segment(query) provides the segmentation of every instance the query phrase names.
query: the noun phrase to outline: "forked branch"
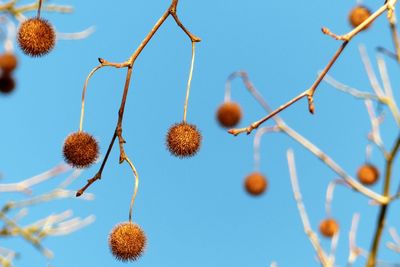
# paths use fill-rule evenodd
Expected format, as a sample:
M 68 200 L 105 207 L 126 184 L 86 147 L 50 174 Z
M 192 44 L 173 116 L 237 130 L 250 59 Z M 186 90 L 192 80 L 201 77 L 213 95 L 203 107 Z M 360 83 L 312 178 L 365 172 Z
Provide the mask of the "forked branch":
M 232 129 L 228 130 L 229 133 L 235 135 L 235 136 L 239 134 L 244 133 L 250 134 L 253 130 L 258 128 L 262 124 L 279 113 L 292 105 L 297 102 L 301 99 L 307 97 L 308 101 L 308 107 L 310 112 L 314 114 L 314 103 L 313 98 L 316 90 L 321 82 L 340 56 L 351 39 L 364 29 L 368 24 L 372 22 L 381 15 L 388 9 L 389 15 L 390 15 L 397 1 L 398 0 L 388 0 L 387 2 L 357 27 L 348 33 L 344 35 L 337 35 L 333 33 L 327 28 L 322 28 L 322 32 L 333 37 L 338 40 L 342 40 L 343 42 L 339 48 L 330 60 L 321 73 L 314 82 L 311 87 L 306 90 L 300 94 L 279 107 L 266 116 L 259 120 L 254 122 L 247 127 L 243 128 L 236 129 Z
M 177 24 L 189 38 L 192 44 L 192 50 L 193 52 L 195 42 L 199 42 L 202 40 L 190 32 L 181 22 L 177 14 L 178 0 L 173 0 L 166 11 L 155 24 L 148 34 L 129 58 L 128 60 L 120 63 L 113 63 L 101 58 L 99 59 L 100 65 L 94 68 L 87 77 L 83 90 L 82 97 L 82 106 L 81 113 L 80 130 L 82 130 L 84 107 L 84 100 L 88 82 L 95 72 L 96 72 L 103 67 L 108 66 L 118 68 L 127 68 L 127 72 L 125 82 L 123 94 L 118 114 L 118 120 L 117 125 L 107 151 L 106 155 L 103 160 L 100 169 L 95 175 L 95 176 L 88 180 L 86 185 L 77 191 L 77 196 L 83 195 L 81 194 L 96 181 L 101 179 L 102 173 L 116 139 L 118 137 L 120 152 L 119 162 L 122 163 L 128 160 L 124 149 L 124 145 L 126 142 L 122 135 L 123 128 L 122 125 L 125 107 L 130 84 L 134 63 L 143 50 L 161 26 L 171 14 Z

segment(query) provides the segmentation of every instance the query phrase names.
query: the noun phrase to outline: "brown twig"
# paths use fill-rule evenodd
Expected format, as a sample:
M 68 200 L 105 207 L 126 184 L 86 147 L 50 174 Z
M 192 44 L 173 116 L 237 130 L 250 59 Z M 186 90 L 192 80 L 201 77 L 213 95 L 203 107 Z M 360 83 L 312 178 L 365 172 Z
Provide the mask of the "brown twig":
M 330 157 L 324 152 L 319 148 L 307 139 L 291 128 L 284 122 L 284 120 L 277 115 L 271 117 L 276 123 L 279 129 L 297 142 L 314 155 L 319 159 L 344 180 L 349 187 L 358 192 L 370 198 L 379 203 L 386 203 L 390 201 L 390 197 L 385 197 L 376 193 L 368 188 L 367 188 L 361 184 L 353 178 Z M 266 112 L 271 112 L 271 108 L 251 82 L 246 72 L 242 71 L 238 71 L 233 73 L 229 76 L 227 82 L 226 87 L 229 97 L 230 83 L 235 77 L 241 77 L 244 84 L 247 89 L 260 105 L 264 108 Z
M 163 14 L 127 61 L 120 63 L 113 63 L 109 62 L 104 59 L 99 59 L 100 64 L 101 65 L 92 70 L 85 82 L 84 91 L 82 95 L 83 102 L 82 103 L 82 114 L 84 111 L 84 97 L 88 81 L 96 71 L 105 66 L 109 66 L 119 68 L 126 67 L 127 71 L 123 94 L 118 114 L 118 120 L 117 125 L 110 143 L 105 157 L 98 172 L 92 178 L 88 180 L 86 185 L 79 190 L 76 195 L 78 196 L 82 195 L 87 188 L 96 181 L 100 179 L 104 168 L 117 137 L 118 137 L 120 152 L 119 162 L 122 163 L 127 160 L 127 157 L 124 149 L 124 145 L 126 142 L 122 135 L 123 128 L 122 125 L 125 107 L 134 64 L 136 60 L 146 46 L 161 26 L 171 14 L 177 24 L 187 35 L 192 43 L 201 42 L 200 38 L 194 35 L 188 30 L 184 26 L 179 19 L 177 12 L 178 0 L 172 0 L 172 2 L 165 13 Z M 80 129 L 82 129 L 83 114 L 81 115 L 81 120 Z
M 366 267 L 373 267 L 376 265 L 376 261 L 379 245 L 385 224 L 386 216 L 390 202 L 388 203 L 381 204 L 378 219 L 373 241 L 368 258 L 367 262 Z M 391 151 L 386 160 L 385 173 L 384 187 L 383 191 L 383 195 L 387 197 L 390 195 L 390 189 L 392 173 L 392 169 L 395 158 L 400 149 L 400 133 Z
M 364 29 L 364 28 L 387 10 L 389 11 L 392 10 L 394 5 L 396 4 L 397 0 L 389 0 L 381 7 L 369 17 L 362 23 L 354 29 L 348 33 L 344 35 L 337 35 L 333 33 L 327 28 L 322 28 L 323 33 L 333 37 L 338 40 L 342 40 L 343 42 L 332 58 L 330 60 L 321 73 L 311 86 L 311 87 L 278 108 L 263 118 L 249 125 L 248 127 L 236 129 L 232 129 L 228 130 L 229 133 L 235 135 L 235 136 L 239 134 L 244 133 L 250 134 L 254 129 L 256 129 L 263 123 L 295 103 L 301 99 L 307 96 L 309 110 L 312 114 L 314 111 L 313 96 L 320 83 L 329 71 L 340 56 L 351 39 Z

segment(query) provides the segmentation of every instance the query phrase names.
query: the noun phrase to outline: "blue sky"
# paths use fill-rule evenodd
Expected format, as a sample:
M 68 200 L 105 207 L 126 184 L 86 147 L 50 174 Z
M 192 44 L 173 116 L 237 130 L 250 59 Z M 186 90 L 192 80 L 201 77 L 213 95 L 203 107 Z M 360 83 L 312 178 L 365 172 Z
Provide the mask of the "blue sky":
M 178 15 L 189 30 L 203 39 L 196 47 L 196 57 L 188 113 L 188 122 L 196 124 L 203 134 L 202 149 L 196 157 L 182 160 L 171 156 L 165 147 L 165 133 L 173 123 L 181 121 L 191 52 L 190 42 L 171 17 L 166 21 L 135 63 L 123 124 L 126 151 L 137 167 L 141 180 L 133 215 L 134 220 L 148 233 L 148 247 L 143 257 L 137 263 L 118 263 L 108 250 L 107 235 L 114 225 L 128 219 L 129 202 L 133 189 L 133 177 L 127 164 L 118 165 L 119 152 L 115 146 L 101 179 L 88 190 L 97 197 L 93 202 L 70 199 L 42 205 L 30 210 L 31 219 L 72 208 L 77 216 L 96 215 L 96 220 L 91 226 L 65 237 L 50 238 L 43 243 L 54 251 L 56 257 L 49 262 L 33 248 L 20 239 L 2 241 L 1 246 L 7 246 L 22 252 L 15 266 L 101 266 L 229 267 L 244 266 L 268 266 L 274 260 L 281 266 L 318 266 L 314 252 L 304 232 L 291 190 L 286 155 L 287 148 L 294 148 L 302 195 L 314 230 L 325 216 L 324 201 L 327 184 L 337 176 L 307 151 L 283 134 L 268 134 L 263 137 L 261 152 L 261 170 L 269 179 L 269 191 L 260 198 L 251 198 L 244 191 L 242 185 L 244 177 L 253 170 L 253 134 L 233 137 L 215 123 L 215 110 L 223 102 L 225 80 L 232 71 L 246 70 L 254 84 L 272 107 L 276 107 L 308 88 L 339 46 L 339 42 L 321 34 L 320 27 L 325 26 L 338 33 L 350 31 L 346 15 L 356 3 L 352 0 L 345 3 L 313 0 L 307 1 L 180 1 Z M 18 86 L 14 94 L 0 98 L 1 147 L 0 154 L 0 170 L 4 175 L 2 182 L 15 182 L 48 169 L 62 161 L 61 149 L 64 138 L 79 127 L 81 89 L 85 79 L 100 57 L 116 62 L 125 61 L 137 47 L 169 5 L 169 1 L 68 1 L 54 0 L 52 3 L 74 5 L 74 13 L 66 15 L 43 13 L 60 32 L 80 31 L 90 26 L 96 26 L 95 34 L 84 40 L 58 42 L 53 52 L 42 58 L 28 58 L 16 49 L 20 62 L 16 75 Z M 325 151 L 353 176 L 364 161 L 370 122 L 363 102 L 335 90 L 323 82 L 315 95 L 316 114 L 311 117 L 303 100 L 281 114 L 286 122 Z M 84 129 L 98 138 L 103 156 L 114 131 L 126 70 L 103 68 L 93 77 L 88 88 Z M 371 91 L 358 51 L 358 44 L 365 44 L 370 57 L 374 59 L 376 46 L 393 47 L 386 17 L 380 17 L 369 30 L 353 39 L 330 73 L 336 79 L 364 91 Z M 333 214 L 340 222 L 342 233 L 337 254 L 337 264 L 345 265 L 348 253 L 348 233 L 353 212 L 361 212 L 357 242 L 362 248 L 369 249 L 378 209 L 368 204 L 368 199 L 343 187 L 338 187 L 333 204 Z M 233 82 L 232 99 L 242 106 L 244 117 L 241 123 L 243 127 L 266 114 L 238 81 Z M 388 110 L 382 133 L 388 149 L 399 132 Z M 395 96 L 399 99 L 398 64 L 386 58 Z M 86 171 L 71 187 L 79 188 L 100 168 L 98 163 Z M 59 177 L 53 181 L 34 188 L 36 194 L 50 190 L 65 177 Z M 398 203 L 389 210 L 388 226 L 400 228 L 396 215 Z M 382 246 L 382 258 L 394 261 L 400 257 Z M 383 159 L 375 148 L 371 159 L 382 171 Z M 394 187 L 399 183 L 400 168 L 395 162 Z M 378 9 L 380 2 L 368 0 L 364 3 L 372 9 Z M 0 195 L 0 203 L 20 195 Z M 365 260 L 361 257 L 355 266 L 362 266 Z M 382 183 L 371 188 L 381 192 Z M 385 233 L 383 240 L 387 242 L 391 238 Z M 330 243 L 322 238 L 325 249 Z

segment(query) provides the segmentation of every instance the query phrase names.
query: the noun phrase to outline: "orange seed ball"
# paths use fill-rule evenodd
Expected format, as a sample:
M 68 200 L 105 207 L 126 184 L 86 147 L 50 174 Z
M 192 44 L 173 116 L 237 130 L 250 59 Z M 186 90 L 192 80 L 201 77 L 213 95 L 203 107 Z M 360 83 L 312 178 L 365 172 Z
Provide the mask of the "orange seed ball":
M 351 25 L 355 28 L 358 26 L 368 18 L 371 14 L 370 10 L 364 6 L 358 5 L 351 10 L 348 18 Z M 364 29 L 367 29 L 370 25 L 369 23 Z
M 268 184 L 267 180 L 265 176 L 258 172 L 253 172 L 246 177 L 244 182 L 244 186 L 246 190 L 250 195 L 257 196 L 262 194 L 267 188 Z
M 63 153 L 65 161 L 71 165 L 76 168 L 87 168 L 97 160 L 99 153 L 99 147 L 97 142 L 95 138 L 91 135 L 87 133 L 83 132 L 76 132 L 69 135 L 66 139 L 64 143 L 63 149 Z
M 242 114 L 241 110 L 240 105 L 234 102 L 226 102 L 222 104 L 221 104 L 217 111 L 216 117 L 221 126 L 228 128 L 236 126 L 239 122 L 241 120 Z
M 339 226 L 337 222 L 332 218 L 329 218 L 322 220 L 319 226 L 320 233 L 324 236 L 327 237 L 331 238 L 332 237 L 339 231 Z
M 0 55 L 0 67 L 4 73 L 9 73 L 13 71 L 17 66 L 17 58 L 14 54 L 10 53 L 5 53 Z
M 189 124 L 185 122 L 181 122 L 173 125 L 168 131 L 166 138 L 166 144 L 168 149 L 172 155 L 182 158 L 194 156 L 198 151 L 200 147 L 201 143 L 202 137 L 195 125 Z
M 115 257 L 117 259 L 124 262 L 129 261 L 134 261 L 138 259 L 142 255 L 144 251 L 146 246 L 146 242 L 147 238 L 143 230 L 136 224 L 129 222 L 124 222 L 114 227 L 114 228 L 109 235 L 109 246 L 112 253 Z
M 53 48 L 55 44 L 56 39 L 56 35 L 54 30 L 51 24 L 46 20 L 39 18 L 34 17 L 22 22 L 19 28 L 17 38 L 19 45 L 23 52 L 28 55 L 33 57 L 37 57 L 42 56 L 50 52 Z
M 379 176 L 379 171 L 374 165 L 370 164 L 364 164 L 359 168 L 357 172 L 357 176 L 360 182 L 365 185 L 373 185 L 378 180 Z

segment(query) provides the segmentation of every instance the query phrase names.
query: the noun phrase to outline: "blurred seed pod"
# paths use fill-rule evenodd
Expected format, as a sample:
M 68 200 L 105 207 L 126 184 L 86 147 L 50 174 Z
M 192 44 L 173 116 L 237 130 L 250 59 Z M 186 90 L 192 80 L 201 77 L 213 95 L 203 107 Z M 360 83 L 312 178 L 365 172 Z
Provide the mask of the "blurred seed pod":
M 351 25 L 351 26 L 355 28 L 365 21 L 371 14 L 371 11 L 367 8 L 366 7 L 361 5 L 358 5 L 352 9 L 349 14 L 348 18 Z M 370 27 L 371 23 L 370 23 L 363 29 L 368 29 L 366 28 Z
M 262 174 L 259 172 L 252 172 L 254 173 L 250 173 L 245 179 L 244 182 L 244 186 L 246 190 L 250 195 L 257 196 L 261 195 L 266 190 L 268 186 L 268 182 L 266 177 Z
M 221 104 L 218 109 L 216 115 L 218 121 L 222 127 L 228 128 L 236 126 L 240 121 L 242 116 L 240 105 L 234 102 L 226 102 L 222 104 Z
M 357 172 L 357 176 L 360 182 L 365 185 L 372 185 L 376 183 L 380 176 L 379 171 L 374 165 L 370 164 L 364 164 L 359 168 Z
M 334 218 L 327 218 L 323 220 L 322 220 L 319 226 L 319 230 L 322 235 L 329 238 L 333 237 L 339 230 L 339 225 Z
M 14 91 L 16 85 L 15 82 L 14 78 L 8 73 L 3 73 L 0 77 L 0 92 L 4 94 L 9 94 Z
M 0 55 L 0 68 L 3 72 L 4 73 L 10 73 L 15 70 L 16 66 L 17 68 L 18 62 L 17 58 L 13 53 L 9 53 L 7 52 Z

